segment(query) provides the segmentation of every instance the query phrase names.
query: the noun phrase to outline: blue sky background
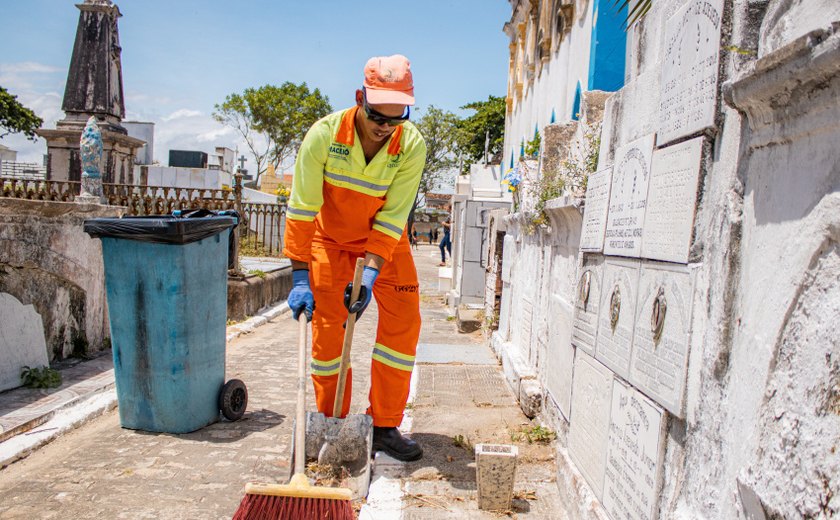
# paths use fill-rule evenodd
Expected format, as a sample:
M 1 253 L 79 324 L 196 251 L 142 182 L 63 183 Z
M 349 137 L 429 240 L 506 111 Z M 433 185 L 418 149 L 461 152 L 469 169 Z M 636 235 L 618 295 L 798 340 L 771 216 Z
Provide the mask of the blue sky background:
M 503 0 L 361 0 L 238 0 L 116 0 L 123 15 L 119 24 L 127 120 L 155 122 L 155 158 L 166 164 L 169 149 L 193 149 L 211 152 L 215 146 L 243 147 L 234 132 L 214 122 L 210 116 L 214 105 L 223 101 L 226 95 L 252 87 L 290 81 L 320 88 L 336 109 L 352 105 L 355 89 L 361 85 L 363 66 L 370 56 L 404 53 L 411 60 L 418 109 L 432 105 L 467 116 L 459 107 L 473 101 L 486 100 L 488 95 L 505 96 L 509 40 L 501 29 L 510 16 L 510 2 Z M 39 114 L 50 128 L 64 115 L 60 110 L 79 14 L 75 5 L 83 0 L 0 0 L 4 30 L 0 32 L 0 84 Z M 19 160 L 39 162 L 46 149 L 45 142 L 31 143 L 19 136 L 9 136 L 0 142 L 19 151 Z

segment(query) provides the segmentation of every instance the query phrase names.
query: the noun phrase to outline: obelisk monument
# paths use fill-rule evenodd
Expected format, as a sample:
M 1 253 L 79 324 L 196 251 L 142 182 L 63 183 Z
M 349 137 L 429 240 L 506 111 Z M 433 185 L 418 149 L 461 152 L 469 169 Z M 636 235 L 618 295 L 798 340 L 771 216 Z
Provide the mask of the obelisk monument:
M 46 139 L 48 148 L 48 179 L 81 181 L 82 169 L 79 144 L 82 133 L 90 117 L 94 116 L 101 132 L 102 144 L 102 161 L 101 178 L 104 183 L 133 183 L 134 158 L 137 151 L 145 142 L 129 136 L 121 123 L 125 111 L 123 95 L 121 56 L 118 28 L 118 20 L 121 16 L 119 9 L 111 0 L 86 0 L 81 4 L 76 5 L 80 12 L 75 41 L 62 106 L 66 116 L 56 124 L 56 129 L 40 129 L 37 133 Z

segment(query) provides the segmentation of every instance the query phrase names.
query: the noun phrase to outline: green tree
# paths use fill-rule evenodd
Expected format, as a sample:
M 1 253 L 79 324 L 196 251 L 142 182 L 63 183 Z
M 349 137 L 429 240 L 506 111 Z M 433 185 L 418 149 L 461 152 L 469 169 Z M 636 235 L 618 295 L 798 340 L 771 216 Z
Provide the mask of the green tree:
M 456 155 L 458 147 L 458 131 L 459 118 L 454 114 L 430 105 L 421 118 L 415 124 L 423 136 L 427 147 L 427 155 L 418 193 L 424 198 L 426 193 L 432 191 L 439 185 L 446 175 L 457 163 Z
M 272 164 L 276 169 L 285 161 L 294 157 L 298 151 L 301 141 L 312 124 L 332 111 L 328 98 L 320 93 L 319 89 L 310 90 L 305 82 L 298 85 L 290 82 L 284 82 L 281 86 L 267 85 L 257 88 L 248 88 L 241 94 L 229 94 L 222 104 L 217 104 L 213 113 L 214 120 L 237 130 L 242 135 L 254 157 L 256 166 L 255 182 L 259 181 L 260 176 Z
M 36 130 L 43 124 L 43 120 L 34 113 L 31 109 L 27 108 L 17 101 L 17 96 L 11 94 L 4 88 L 0 86 L 0 139 L 12 133 L 23 133 L 29 139 L 33 141 L 37 140 Z
M 489 142 L 488 153 L 491 157 L 502 152 L 504 141 L 504 130 L 506 110 L 505 98 L 491 95 L 487 100 L 470 103 L 461 107 L 463 109 L 473 110 L 475 113 L 468 117 L 461 120 L 458 126 L 460 131 L 459 146 L 465 156 L 464 168 L 468 169 L 471 163 L 483 160 L 485 152 L 485 145 L 489 131 Z

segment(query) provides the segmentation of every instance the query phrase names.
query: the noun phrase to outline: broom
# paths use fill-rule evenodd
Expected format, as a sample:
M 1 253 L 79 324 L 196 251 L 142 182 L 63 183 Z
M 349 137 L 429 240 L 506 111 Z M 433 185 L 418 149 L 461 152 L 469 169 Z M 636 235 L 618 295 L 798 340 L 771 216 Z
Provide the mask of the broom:
M 234 515 L 233 520 L 287 519 L 306 520 L 354 520 L 354 514 L 351 503 L 352 491 L 345 488 L 334 488 L 310 485 L 304 472 L 305 458 L 305 427 L 306 347 L 307 322 L 305 316 L 302 312 L 299 321 L 298 370 L 298 391 L 294 439 L 294 474 L 288 485 L 247 483 L 245 489 L 246 494 Z

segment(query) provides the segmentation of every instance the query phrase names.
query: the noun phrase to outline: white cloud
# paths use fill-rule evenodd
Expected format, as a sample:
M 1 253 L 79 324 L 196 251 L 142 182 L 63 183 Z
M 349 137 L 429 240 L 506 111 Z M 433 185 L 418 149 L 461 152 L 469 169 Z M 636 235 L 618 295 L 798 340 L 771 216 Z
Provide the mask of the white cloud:
M 49 65 L 33 62 L 20 62 L 18 63 L 0 63 L 0 84 L 9 91 L 14 94 L 19 94 L 25 91 L 33 89 L 37 85 L 42 85 L 47 82 L 53 85 L 61 81 L 61 75 L 62 69 Z
M 180 119 L 192 118 L 202 116 L 202 112 L 201 111 L 186 109 L 180 109 L 161 119 L 166 122 L 175 120 Z

